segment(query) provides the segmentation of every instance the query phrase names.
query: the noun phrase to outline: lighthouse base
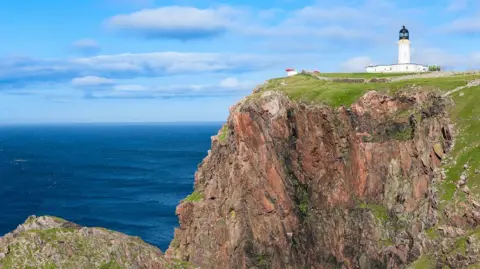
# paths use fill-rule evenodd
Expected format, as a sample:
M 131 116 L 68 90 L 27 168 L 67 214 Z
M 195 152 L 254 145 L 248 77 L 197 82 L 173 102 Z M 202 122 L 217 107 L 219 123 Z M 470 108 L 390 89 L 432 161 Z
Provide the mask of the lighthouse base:
M 424 72 L 428 72 L 428 66 L 417 64 L 410 63 L 408 64 L 403 64 L 381 65 L 375 65 L 367 66 L 365 69 L 367 73 L 411 73 Z

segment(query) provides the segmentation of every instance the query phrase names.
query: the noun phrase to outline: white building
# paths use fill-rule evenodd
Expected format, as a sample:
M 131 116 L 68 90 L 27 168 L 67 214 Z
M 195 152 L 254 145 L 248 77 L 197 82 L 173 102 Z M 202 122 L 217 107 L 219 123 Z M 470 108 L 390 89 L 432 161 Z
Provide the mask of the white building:
M 410 63 L 411 49 L 411 44 L 409 38 L 409 31 L 403 26 L 399 33 L 398 50 L 398 63 L 389 65 L 371 65 L 366 67 L 366 72 L 371 73 L 393 73 L 422 72 L 428 72 L 428 66 L 420 64 Z
M 298 73 L 295 69 L 289 68 L 286 69 L 287 75 L 288 76 L 293 76 L 298 74 Z

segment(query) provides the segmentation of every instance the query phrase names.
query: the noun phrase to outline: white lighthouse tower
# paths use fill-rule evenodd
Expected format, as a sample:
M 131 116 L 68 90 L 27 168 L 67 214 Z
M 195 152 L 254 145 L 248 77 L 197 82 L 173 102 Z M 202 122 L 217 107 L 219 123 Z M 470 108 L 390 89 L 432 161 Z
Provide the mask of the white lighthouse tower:
M 428 66 L 420 64 L 411 63 L 411 46 L 409 32 L 404 25 L 399 32 L 398 47 L 398 63 L 394 64 L 386 65 L 370 65 L 365 68 L 365 71 L 369 73 L 409 73 L 428 72 Z
M 399 33 L 398 50 L 398 64 L 410 64 L 410 49 L 411 47 L 409 37 L 409 31 L 403 26 Z

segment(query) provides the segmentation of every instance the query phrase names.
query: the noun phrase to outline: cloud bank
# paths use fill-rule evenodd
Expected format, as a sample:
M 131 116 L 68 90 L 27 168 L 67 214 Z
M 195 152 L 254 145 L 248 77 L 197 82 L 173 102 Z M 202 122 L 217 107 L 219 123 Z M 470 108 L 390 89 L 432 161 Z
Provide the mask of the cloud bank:
M 207 9 L 200 9 L 193 7 L 170 6 L 153 9 L 147 9 L 129 14 L 123 14 L 112 17 L 106 21 L 106 26 L 121 33 L 148 38 L 171 39 L 187 40 L 209 38 L 221 35 L 225 33 L 232 23 L 229 17 L 232 13 L 230 8 Z
M 280 60 L 275 57 L 244 54 L 200 53 L 166 52 L 154 52 L 150 53 L 107 55 L 68 59 L 39 59 L 20 57 L 14 57 L 0 58 L 0 89 L 22 87 L 38 83 L 57 83 L 68 82 L 75 79 L 75 83 L 84 83 L 95 80 L 99 82 L 101 78 L 118 79 L 129 79 L 147 77 L 161 77 L 179 75 L 194 75 L 214 73 L 236 74 L 261 70 L 274 66 Z
M 96 40 L 89 38 L 84 38 L 86 39 L 81 39 L 76 41 L 72 44 L 72 48 L 77 52 L 84 55 L 93 55 L 99 53 L 101 49 L 100 45 L 98 44 Z

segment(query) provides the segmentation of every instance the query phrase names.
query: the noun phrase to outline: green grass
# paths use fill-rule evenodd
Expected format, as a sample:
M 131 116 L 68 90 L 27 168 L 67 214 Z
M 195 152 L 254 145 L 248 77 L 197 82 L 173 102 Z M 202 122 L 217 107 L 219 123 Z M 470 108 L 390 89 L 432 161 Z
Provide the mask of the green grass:
M 438 231 L 437 227 L 432 227 L 424 232 L 426 233 L 426 234 L 428 238 L 433 239 L 435 239 L 439 237 L 440 235 Z
M 412 85 L 421 86 L 426 89 L 437 89 L 445 92 L 456 88 L 468 84 L 468 82 L 472 80 L 480 77 L 479 75 L 456 75 L 458 76 L 442 77 L 432 78 L 410 79 L 404 80 L 383 84 L 384 86 L 389 88 L 389 92 L 395 92 L 401 89 Z
M 403 130 L 399 130 L 391 135 L 391 139 L 392 138 L 396 140 L 402 141 L 406 141 L 412 139 L 412 135 L 413 129 L 410 127 L 408 127 Z
M 372 213 L 381 223 L 385 223 L 386 222 L 390 219 L 388 215 L 387 209 L 385 206 L 374 204 L 361 203 L 359 206 L 359 208 L 369 209 Z
M 410 75 L 413 73 L 321 73 L 316 75 L 323 77 L 338 78 L 364 78 L 368 79 L 373 78 L 386 78 L 399 76 Z
M 466 254 L 467 245 L 467 241 L 466 237 L 459 237 L 455 242 L 454 247 L 454 251 L 459 254 L 464 255 Z
M 184 269 L 193 268 L 192 264 L 188 262 L 177 259 L 172 259 L 172 263 L 168 265 L 167 266 L 168 269 Z
M 456 93 L 451 96 L 455 103 L 455 107 L 451 109 L 450 113 L 458 131 L 455 143 L 455 147 L 449 155 L 456 160 L 446 165 L 447 172 L 446 174 L 447 178 L 442 184 L 442 200 L 448 201 L 452 199 L 455 188 L 455 184 L 459 179 L 464 169 L 464 165 L 468 164 L 467 172 L 468 176 L 467 185 L 473 193 L 480 194 L 480 174 L 475 174 L 475 169 L 480 170 L 480 107 L 478 103 L 480 99 L 480 87 L 468 88 Z M 464 96 L 459 96 L 459 92 L 463 92 Z
M 71 228 L 50 228 L 52 229 L 41 230 L 31 229 L 33 230 L 29 230 L 25 233 L 37 233 L 40 237 L 43 240 L 47 242 L 57 241 L 58 239 L 59 234 L 69 234 L 75 232 L 75 229 Z
M 225 142 L 227 140 L 228 136 L 229 129 L 227 125 L 225 125 L 227 124 L 223 125 L 220 131 L 218 138 L 220 142 Z
M 100 266 L 100 269 L 123 269 L 123 267 L 118 264 L 118 263 L 114 261 L 110 261 L 109 263 L 105 263 Z
M 439 90 L 445 92 L 467 84 L 471 79 L 480 78 L 480 75 L 460 75 L 447 77 L 411 79 L 387 83 L 347 83 L 319 80 L 307 75 L 300 74 L 291 77 L 271 79 L 264 87 L 262 91 L 274 90 L 278 90 L 287 94 L 292 100 L 309 102 L 314 103 L 323 103 L 335 107 L 343 105 L 348 106 L 352 104 L 368 91 L 373 90 L 393 94 L 414 85 L 419 86 L 426 90 Z M 347 77 L 353 74 L 345 74 Z
M 264 90 L 279 90 L 284 92 L 293 100 L 314 102 L 323 103 L 333 106 L 348 105 L 352 103 L 365 93 L 369 88 L 374 90 L 376 83 L 368 84 L 341 83 L 318 80 L 306 75 L 298 75 L 290 77 L 270 80 L 264 88 Z M 283 81 L 287 84 L 285 85 L 281 85 Z
M 307 185 L 302 183 L 301 183 L 294 175 L 292 179 L 295 191 L 296 201 L 299 210 L 302 216 L 302 217 L 306 217 L 308 215 L 309 207 L 309 199 Z
M 203 195 L 202 193 L 198 191 L 194 191 L 194 192 L 185 198 L 184 201 L 189 202 L 197 202 L 203 199 Z
M 57 269 L 57 266 L 53 263 L 48 263 L 42 268 L 45 269 Z
M 408 266 L 409 269 L 432 269 L 436 268 L 434 262 L 431 257 L 427 256 L 423 256 Z

